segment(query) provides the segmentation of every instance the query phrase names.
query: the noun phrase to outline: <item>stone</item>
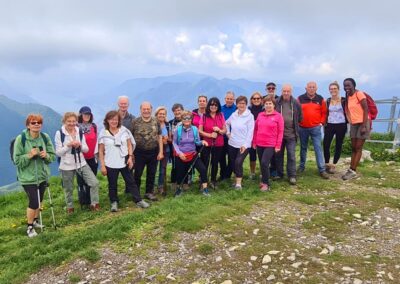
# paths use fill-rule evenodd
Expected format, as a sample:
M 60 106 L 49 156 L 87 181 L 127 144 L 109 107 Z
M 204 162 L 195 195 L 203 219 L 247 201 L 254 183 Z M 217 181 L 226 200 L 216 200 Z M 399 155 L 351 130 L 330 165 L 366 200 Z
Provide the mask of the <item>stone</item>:
M 252 261 L 256 261 L 258 257 L 256 256 L 251 256 L 250 259 Z
M 325 248 L 318 254 L 323 255 L 329 254 L 329 250 Z
M 388 273 L 388 278 L 393 281 L 394 279 L 394 278 L 391 272 Z
M 370 242 L 374 242 L 377 240 L 373 237 L 369 237 L 364 240 Z
M 353 284 L 362 284 L 363 282 L 363 281 L 357 278 L 356 277 L 353 281 Z
M 327 245 L 326 247 L 329 251 L 329 253 L 333 253 L 335 251 L 335 247 L 331 245 Z
M 361 222 L 360 225 L 363 226 L 368 226 L 369 225 L 369 221 L 363 221 L 365 222 Z
M 343 266 L 345 267 L 342 267 L 342 271 L 347 272 L 353 272 L 356 270 L 352 268 L 347 266 Z
M 107 261 L 108 266 L 109 265 L 112 265 L 112 261 Z
M 366 150 L 362 150 L 362 154 L 360 162 L 369 161 L 374 161 L 371 156 L 371 151 Z
M 275 275 L 273 274 L 272 274 L 268 276 L 266 280 L 268 281 L 272 281 L 272 280 L 276 279 Z
M 387 216 L 386 221 L 391 222 L 395 221 L 391 218 L 389 217 L 388 217 Z
M 397 163 L 394 161 L 386 161 L 386 165 L 389 166 L 394 165 Z
M 271 258 L 268 254 L 264 256 L 262 262 L 262 264 L 266 264 L 271 262 L 273 260 Z
M 361 214 L 355 213 L 356 214 L 352 214 L 352 216 L 358 219 L 361 219 Z
M 290 261 L 295 261 L 296 257 L 295 253 L 291 253 L 291 255 L 286 258 Z
M 297 269 L 298 268 L 302 265 L 302 262 L 298 262 L 294 263 L 291 265 L 292 267 Z
M 240 247 L 238 246 L 233 246 L 229 248 L 228 251 L 230 252 L 234 251 L 238 248 Z
M 170 280 L 174 281 L 177 279 L 173 277 L 173 273 L 171 273 L 167 275 L 166 278 Z
M 222 284 L 230 284 L 234 283 L 230 280 L 226 280 L 221 283 Z
M 217 256 L 215 260 L 217 262 L 218 262 L 222 261 L 222 257 L 221 256 Z
M 268 254 L 271 255 L 275 255 L 279 254 L 280 251 L 272 250 L 273 251 L 269 251 Z
M 259 229 L 254 229 L 253 232 L 254 235 L 257 235 L 259 231 Z

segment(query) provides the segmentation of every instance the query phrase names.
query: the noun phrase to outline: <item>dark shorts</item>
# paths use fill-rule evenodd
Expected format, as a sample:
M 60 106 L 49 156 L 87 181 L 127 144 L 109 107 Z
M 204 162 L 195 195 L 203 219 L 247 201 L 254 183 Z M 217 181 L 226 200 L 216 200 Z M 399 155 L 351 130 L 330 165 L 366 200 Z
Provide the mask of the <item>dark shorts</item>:
M 360 132 L 362 124 L 351 124 L 350 127 L 350 138 L 364 139 L 368 139 L 370 135 L 371 130 L 370 127 L 371 125 L 369 120 L 366 124 L 366 132 L 363 134 Z

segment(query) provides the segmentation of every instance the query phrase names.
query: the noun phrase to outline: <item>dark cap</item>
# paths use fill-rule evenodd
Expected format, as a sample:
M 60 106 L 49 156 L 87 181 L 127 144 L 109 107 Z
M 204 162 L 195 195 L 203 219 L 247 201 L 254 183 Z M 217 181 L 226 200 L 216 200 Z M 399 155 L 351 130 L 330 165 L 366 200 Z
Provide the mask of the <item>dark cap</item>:
M 87 106 L 83 106 L 79 111 L 80 114 L 92 114 L 91 109 Z
M 266 84 L 267 88 L 268 86 L 272 86 L 276 87 L 276 84 L 274 82 L 270 82 Z

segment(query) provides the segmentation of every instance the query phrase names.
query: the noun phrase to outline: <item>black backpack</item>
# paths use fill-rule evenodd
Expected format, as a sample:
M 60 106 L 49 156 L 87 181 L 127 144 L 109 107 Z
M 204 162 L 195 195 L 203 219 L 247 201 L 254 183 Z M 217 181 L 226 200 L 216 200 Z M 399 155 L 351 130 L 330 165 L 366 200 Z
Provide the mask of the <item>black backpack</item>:
M 14 164 L 15 166 L 14 156 L 13 158 L 14 150 L 14 146 L 16 138 L 15 138 L 11 140 L 9 149 L 10 153 L 11 160 Z M 22 132 L 21 135 L 21 141 L 23 148 L 25 148 L 26 142 L 26 136 L 25 132 Z M 43 140 L 45 146 L 47 145 L 48 141 L 48 140 L 46 136 L 44 133 L 40 132 L 41 137 Z

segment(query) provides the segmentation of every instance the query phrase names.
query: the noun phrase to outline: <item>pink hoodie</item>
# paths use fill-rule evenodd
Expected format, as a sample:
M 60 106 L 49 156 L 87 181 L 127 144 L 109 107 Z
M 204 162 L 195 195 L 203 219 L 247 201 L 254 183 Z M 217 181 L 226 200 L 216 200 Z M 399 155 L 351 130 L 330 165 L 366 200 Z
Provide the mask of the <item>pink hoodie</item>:
M 284 121 L 282 115 L 276 111 L 272 112 L 274 113 L 268 114 L 264 112 L 260 112 L 255 123 L 254 133 L 253 138 L 253 143 L 252 141 L 253 146 L 268 147 L 273 147 L 280 150 L 282 142 L 284 129 Z

